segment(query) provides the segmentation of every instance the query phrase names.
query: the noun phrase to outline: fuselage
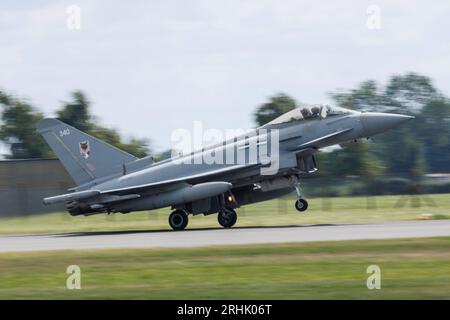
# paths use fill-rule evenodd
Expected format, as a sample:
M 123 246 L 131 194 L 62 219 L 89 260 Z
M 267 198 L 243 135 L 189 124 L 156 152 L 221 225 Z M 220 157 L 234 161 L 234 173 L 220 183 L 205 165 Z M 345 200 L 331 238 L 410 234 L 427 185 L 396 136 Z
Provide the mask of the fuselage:
M 298 182 L 300 175 L 314 173 L 317 169 L 314 154 L 322 148 L 368 137 L 387 130 L 411 118 L 406 116 L 378 113 L 364 113 L 338 108 L 331 108 L 327 106 L 314 106 L 293 109 L 265 125 L 223 142 L 194 151 L 188 154 L 178 154 L 166 160 L 155 163 L 146 163 L 146 159 L 139 159 L 123 165 L 123 170 L 116 170 L 116 174 L 93 180 L 87 184 L 78 186 L 74 195 L 56 197 L 47 199 L 48 203 L 59 201 L 69 196 L 71 214 L 91 214 L 103 212 L 125 212 L 148 210 L 169 206 L 180 209 L 192 214 L 201 213 L 208 214 L 220 211 L 225 197 L 231 199 L 227 205 L 232 208 L 247 204 L 270 199 L 293 191 Z
M 237 217 L 235 209 L 243 205 L 272 199 L 296 190 L 297 198 L 295 206 L 298 211 L 305 211 L 309 205 L 301 195 L 299 184 L 301 175 L 314 173 L 317 169 L 314 154 L 323 148 L 369 137 L 395 127 L 412 118 L 408 116 L 380 113 L 358 112 L 341 108 L 334 108 L 324 105 L 313 105 L 293 109 L 264 125 L 229 140 L 185 154 L 177 154 L 166 160 L 155 163 L 148 157 L 139 159 L 56 119 L 43 119 L 37 124 L 37 128 L 55 152 L 77 185 L 70 193 L 44 198 L 44 204 L 65 203 L 70 215 L 86 215 L 117 212 L 126 213 L 134 211 L 150 210 L 169 206 L 176 210 L 169 216 L 169 223 L 174 230 L 182 230 L 187 226 L 188 214 L 206 214 L 218 213 L 218 222 L 227 229 L 235 224 Z
M 268 125 L 249 131 L 244 135 L 223 143 L 187 154 L 178 156 L 152 165 L 146 168 L 111 179 L 94 187 L 99 190 L 107 190 L 120 187 L 128 187 L 166 180 L 174 179 L 188 172 L 192 175 L 205 173 L 236 165 L 250 166 L 255 163 L 255 158 L 251 159 L 250 154 L 260 147 L 261 142 L 271 145 L 270 132 L 277 129 L 279 133 L 279 149 L 280 165 L 279 169 L 274 175 L 282 175 L 291 169 L 293 165 L 283 159 L 301 148 L 301 145 L 339 131 L 350 129 L 350 130 L 334 138 L 314 142 L 310 147 L 316 150 L 333 145 L 363 138 L 364 132 L 359 111 L 354 113 L 329 117 L 323 119 L 317 118 L 308 120 Z M 236 186 L 243 185 L 238 181 L 253 177 L 261 170 L 257 167 L 243 170 L 237 174 L 228 175 L 220 179 L 232 183 Z M 275 155 L 275 151 L 267 147 L 267 159 Z M 273 175 L 260 175 L 258 179 L 263 180 Z M 261 133 L 264 129 L 268 132 Z

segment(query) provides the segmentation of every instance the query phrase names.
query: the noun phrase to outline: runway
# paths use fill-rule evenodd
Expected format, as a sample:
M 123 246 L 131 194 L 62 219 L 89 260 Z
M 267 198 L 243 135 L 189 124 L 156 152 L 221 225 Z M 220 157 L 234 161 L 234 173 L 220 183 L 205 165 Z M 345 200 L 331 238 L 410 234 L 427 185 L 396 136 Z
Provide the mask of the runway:
M 436 220 L 434 221 L 416 221 L 377 223 L 332 225 L 306 225 L 263 227 L 238 227 L 231 229 L 197 229 L 174 232 L 165 230 L 157 231 L 133 231 L 99 232 L 29 235 L 22 235 L 0 236 L 0 252 L 19 252 L 53 250 L 103 249 L 110 248 L 175 248 L 198 247 L 216 245 L 240 245 L 297 242 L 328 241 L 367 239 L 390 239 L 422 237 L 450 236 L 450 220 Z

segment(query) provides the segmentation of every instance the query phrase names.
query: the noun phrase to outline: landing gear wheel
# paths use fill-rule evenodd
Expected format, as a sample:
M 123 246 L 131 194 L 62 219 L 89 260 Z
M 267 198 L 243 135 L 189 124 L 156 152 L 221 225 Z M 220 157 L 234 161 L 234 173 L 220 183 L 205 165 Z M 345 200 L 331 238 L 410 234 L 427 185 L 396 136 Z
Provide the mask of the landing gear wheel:
M 188 223 L 188 216 L 186 212 L 182 210 L 175 210 L 175 211 L 171 213 L 168 220 L 170 225 L 173 230 L 184 230 L 186 227 Z
M 298 211 L 302 212 L 306 210 L 307 210 L 308 206 L 308 202 L 304 199 L 300 198 L 302 199 L 298 199 L 295 203 L 295 207 Z
M 218 213 L 218 221 L 221 226 L 225 228 L 230 228 L 236 223 L 237 219 L 237 215 L 235 210 L 234 209 L 226 208 Z

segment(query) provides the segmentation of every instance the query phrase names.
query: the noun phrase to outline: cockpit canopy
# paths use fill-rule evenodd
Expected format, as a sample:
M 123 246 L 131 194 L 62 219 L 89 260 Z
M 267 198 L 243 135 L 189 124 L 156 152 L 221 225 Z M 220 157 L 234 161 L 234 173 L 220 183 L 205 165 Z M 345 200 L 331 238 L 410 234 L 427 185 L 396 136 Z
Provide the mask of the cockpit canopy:
M 312 119 L 317 118 L 323 119 L 330 116 L 334 116 L 348 114 L 356 112 L 345 108 L 336 107 L 332 107 L 328 105 L 309 105 L 307 106 L 301 106 L 294 109 L 278 117 L 267 124 L 268 125 L 278 124 L 291 122 L 296 121 Z

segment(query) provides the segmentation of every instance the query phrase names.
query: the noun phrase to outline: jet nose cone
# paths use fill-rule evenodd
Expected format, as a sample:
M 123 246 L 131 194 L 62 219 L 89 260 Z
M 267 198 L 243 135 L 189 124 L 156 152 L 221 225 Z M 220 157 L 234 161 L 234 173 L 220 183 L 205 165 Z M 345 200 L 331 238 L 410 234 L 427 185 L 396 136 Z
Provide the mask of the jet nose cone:
M 367 113 L 363 113 L 360 115 L 361 123 L 362 121 L 363 133 L 362 131 L 364 137 L 369 137 L 376 134 L 381 133 L 390 129 L 398 126 L 414 118 L 413 116 L 385 113 L 373 113 L 369 112 Z

